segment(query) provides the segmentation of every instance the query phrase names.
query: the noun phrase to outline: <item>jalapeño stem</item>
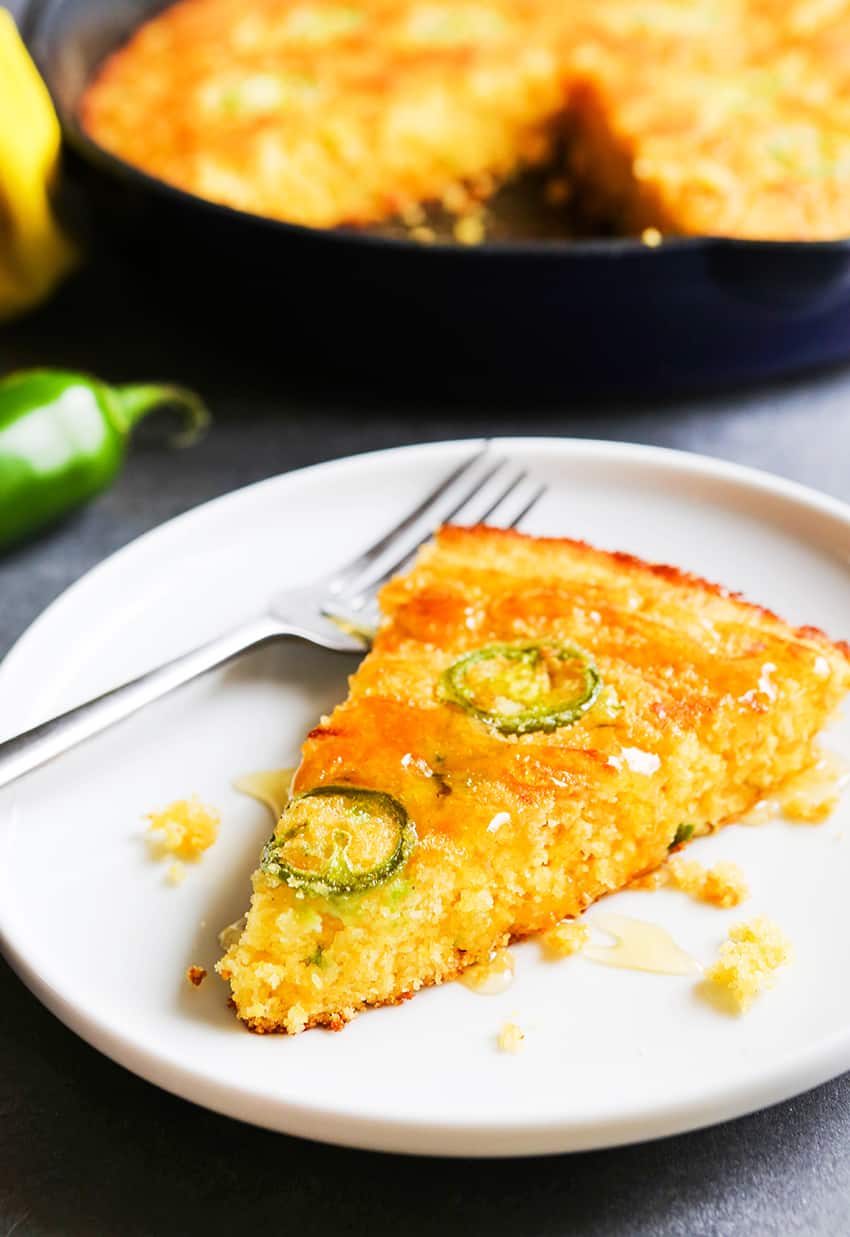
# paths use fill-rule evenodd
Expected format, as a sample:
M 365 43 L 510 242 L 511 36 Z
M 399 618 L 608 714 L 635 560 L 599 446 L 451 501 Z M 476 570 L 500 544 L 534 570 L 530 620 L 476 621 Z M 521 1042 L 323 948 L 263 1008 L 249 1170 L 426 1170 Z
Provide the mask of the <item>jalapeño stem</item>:
M 173 407 L 182 418 L 182 428 L 170 436 L 171 446 L 182 447 L 193 445 L 203 434 L 209 423 L 209 413 L 204 403 L 196 393 L 183 387 L 172 384 L 127 384 L 108 388 L 112 409 L 121 429 L 126 433 L 150 412 L 163 407 Z

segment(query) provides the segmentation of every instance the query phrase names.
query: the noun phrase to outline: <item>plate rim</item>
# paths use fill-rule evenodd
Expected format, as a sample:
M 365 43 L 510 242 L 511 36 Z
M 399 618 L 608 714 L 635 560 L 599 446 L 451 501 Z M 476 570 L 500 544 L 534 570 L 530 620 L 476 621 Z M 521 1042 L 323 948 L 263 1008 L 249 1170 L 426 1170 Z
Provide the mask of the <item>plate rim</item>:
M 671 1104 L 638 1105 L 624 1117 L 607 1115 L 579 1123 L 531 1116 L 515 1118 L 510 1124 L 452 1119 L 422 1121 L 410 1116 L 361 1114 L 320 1103 L 309 1104 L 262 1095 L 243 1084 L 227 1082 L 147 1048 L 107 1018 L 90 1015 L 42 979 L 6 927 L 0 905 L 0 951 L 33 994 L 70 1029 L 116 1063 L 172 1093 L 227 1116 L 281 1132 L 337 1145 L 409 1154 L 512 1157 L 613 1147 L 683 1133 L 769 1107 L 834 1077 L 850 1067 L 850 1025 L 810 1042 L 806 1049 L 744 1083 L 734 1080 L 698 1099 L 687 1097 Z M 625 441 L 545 436 L 510 436 L 488 440 L 463 438 L 393 447 L 344 456 L 262 479 L 199 504 L 138 536 L 96 564 L 49 603 L 18 638 L 0 663 L 0 722 L 15 710 L 14 692 L 3 692 L 18 662 L 71 595 L 86 589 L 94 577 L 169 527 L 188 527 L 212 508 L 240 502 L 249 493 L 284 485 L 293 478 L 366 467 L 374 460 L 409 454 L 449 455 L 490 442 L 495 450 L 555 450 L 563 458 L 592 457 L 603 461 L 660 465 L 667 475 L 688 473 L 775 497 L 837 520 L 850 530 L 850 504 L 786 478 L 745 465 L 692 452 Z M 8 809 L 15 811 L 15 786 L 6 789 Z

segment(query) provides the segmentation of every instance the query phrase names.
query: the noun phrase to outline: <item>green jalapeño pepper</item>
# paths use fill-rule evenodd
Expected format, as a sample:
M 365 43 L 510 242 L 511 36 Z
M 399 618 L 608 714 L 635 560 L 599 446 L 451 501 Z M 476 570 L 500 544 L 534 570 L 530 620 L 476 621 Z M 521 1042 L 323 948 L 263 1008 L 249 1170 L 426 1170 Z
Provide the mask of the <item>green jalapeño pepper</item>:
M 393 797 L 380 791 L 343 785 L 327 785 L 312 789 L 294 798 L 287 807 L 274 834 L 263 850 L 261 870 L 295 888 L 307 890 L 327 897 L 365 892 L 386 882 L 406 861 L 416 841 L 415 829 L 404 807 Z
M 519 735 L 539 731 L 549 731 L 576 722 L 593 704 L 601 691 L 602 681 L 596 668 L 577 647 L 564 643 L 528 643 L 519 645 L 495 644 L 468 653 L 450 666 L 441 677 L 439 693 L 443 699 L 455 704 L 503 734 Z
M 129 432 L 149 411 L 170 404 L 184 416 L 187 428 L 173 440 L 177 446 L 194 441 L 209 419 L 200 398 L 178 386 L 146 384 L 112 386 L 79 373 L 41 369 L 16 373 L 0 381 L 0 550 L 49 524 L 104 490 L 112 481 L 123 464 Z

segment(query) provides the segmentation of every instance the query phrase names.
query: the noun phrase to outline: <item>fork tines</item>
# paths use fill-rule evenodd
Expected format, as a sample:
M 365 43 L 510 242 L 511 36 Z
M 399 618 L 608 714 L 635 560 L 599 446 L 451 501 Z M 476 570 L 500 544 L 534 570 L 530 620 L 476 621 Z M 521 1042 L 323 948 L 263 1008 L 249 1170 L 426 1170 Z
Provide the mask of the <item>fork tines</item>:
M 530 480 L 525 471 L 512 466 L 504 457 L 492 455 L 487 443 L 449 474 L 409 513 L 369 548 L 335 575 L 330 585 L 331 594 L 355 599 L 366 590 L 372 591 L 406 565 L 418 549 L 440 525 L 452 521 L 468 525 L 488 521 L 502 527 L 515 527 L 528 513 L 544 492 L 545 487 Z

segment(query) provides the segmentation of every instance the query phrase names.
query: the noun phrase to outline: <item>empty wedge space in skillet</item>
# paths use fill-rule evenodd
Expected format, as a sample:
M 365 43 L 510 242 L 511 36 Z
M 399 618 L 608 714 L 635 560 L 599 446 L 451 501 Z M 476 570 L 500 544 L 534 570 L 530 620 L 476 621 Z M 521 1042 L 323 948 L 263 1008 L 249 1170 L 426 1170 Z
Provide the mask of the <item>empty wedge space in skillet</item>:
M 482 526 L 444 528 L 407 573 L 382 590 L 383 623 L 371 652 L 351 679 L 348 699 L 308 735 L 288 806 L 263 854 L 244 931 L 219 964 L 240 1016 L 253 1030 L 298 1032 L 316 1024 L 339 1028 L 366 1006 L 396 1003 L 487 958 L 493 949 L 580 913 L 595 900 L 661 864 L 688 825 L 696 837 L 735 819 L 817 759 L 816 738 L 850 687 L 850 651 L 813 628 L 793 629 L 772 614 L 696 577 L 568 540 L 542 538 Z

